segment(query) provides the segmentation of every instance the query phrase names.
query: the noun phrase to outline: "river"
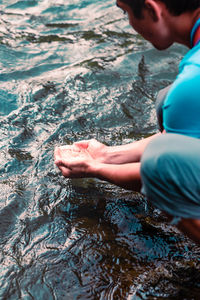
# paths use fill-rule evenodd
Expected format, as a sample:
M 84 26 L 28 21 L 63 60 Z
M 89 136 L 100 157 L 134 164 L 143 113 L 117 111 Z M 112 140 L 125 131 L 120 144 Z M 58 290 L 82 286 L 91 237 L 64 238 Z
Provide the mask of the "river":
M 94 300 L 195 299 L 199 300 L 200 290 L 200 267 L 199 260 L 200 248 L 167 223 L 164 215 L 145 201 L 141 194 L 124 190 L 102 181 L 94 179 L 71 180 L 63 178 L 54 164 L 53 154 L 55 145 L 69 144 L 81 139 L 95 138 L 109 145 L 119 145 L 146 137 L 157 131 L 157 126 L 154 106 L 156 93 L 173 81 L 177 73 L 179 63 L 186 51 L 184 47 L 176 45 L 165 51 L 157 51 L 130 28 L 127 18 L 115 5 L 115 1 L 69 0 L 0 0 L 0 7 L 0 263 L 0 299 L 46 300 L 81 300 L 90 299 Z

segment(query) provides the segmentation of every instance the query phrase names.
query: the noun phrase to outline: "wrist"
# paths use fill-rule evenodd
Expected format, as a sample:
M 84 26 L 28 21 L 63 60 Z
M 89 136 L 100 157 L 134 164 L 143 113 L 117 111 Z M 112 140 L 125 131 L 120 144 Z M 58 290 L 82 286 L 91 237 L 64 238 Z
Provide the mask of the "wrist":
M 103 174 L 105 166 L 105 164 L 104 163 L 96 162 L 94 163 L 96 164 L 91 164 L 89 167 L 89 172 L 91 177 L 101 179 L 105 178 L 103 176 Z

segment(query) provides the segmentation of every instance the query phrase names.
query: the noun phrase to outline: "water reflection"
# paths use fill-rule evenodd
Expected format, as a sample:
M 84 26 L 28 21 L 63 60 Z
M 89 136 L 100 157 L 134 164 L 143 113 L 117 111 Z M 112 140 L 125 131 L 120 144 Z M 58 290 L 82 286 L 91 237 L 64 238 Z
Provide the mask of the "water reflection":
M 7 299 L 151 299 L 199 299 L 199 249 L 173 228 L 168 225 L 164 216 L 144 201 L 141 195 L 126 191 L 94 179 L 76 180 L 66 180 L 60 176 L 53 162 L 54 145 L 69 144 L 76 140 L 94 137 L 108 144 L 121 144 L 147 136 L 157 130 L 154 109 L 155 93 L 174 79 L 180 59 L 185 52 L 184 48 L 177 45 L 163 53 L 155 50 L 128 27 L 126 19 L 110 0 L 102 2 L 86 1 L 23 1 L 3 0 L 0 4 L 0 170 L 1 177 L 0 186 L 0 299 Z

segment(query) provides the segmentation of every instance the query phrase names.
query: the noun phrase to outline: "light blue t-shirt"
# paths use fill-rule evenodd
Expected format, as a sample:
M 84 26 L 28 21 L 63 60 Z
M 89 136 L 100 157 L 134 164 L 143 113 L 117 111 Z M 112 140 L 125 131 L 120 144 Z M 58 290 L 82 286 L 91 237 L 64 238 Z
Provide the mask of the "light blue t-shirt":
M 168 93 L 164 102 L 163 109 L 163 123 L 164 129 L 168 132 L 187 135 L 193 137 L 200 138 L 200 40 L 184 57 L 181 62 L 179 68 L 179 73 L 171 88 Z M 196 29 L 200 26 L 200 18 L 194 26 L 191 33 L 191 41 L 193 40 Z

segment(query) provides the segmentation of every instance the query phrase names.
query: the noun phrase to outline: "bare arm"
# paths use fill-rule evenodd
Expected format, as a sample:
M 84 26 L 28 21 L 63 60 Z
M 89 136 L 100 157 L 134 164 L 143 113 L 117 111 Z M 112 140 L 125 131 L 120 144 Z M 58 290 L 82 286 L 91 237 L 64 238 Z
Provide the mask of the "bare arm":
M 106 158 L 110 163 L 121 164 L 133 162 L 139 162 L 144 151 L 144 150 L 148 143 L 158 135 L 160 135 L 160 133 L 158 133 L 147 138 L 124 145 L 116 146 L 109 147 L 107 152 L 106 154 Z
M 100 164 L 95 166 L 95 174 L 97 178 L 107 181 L 123 188 L 126 189 L 140 192 L 141 186 L 140 167 L 140 163 L 129 163 L 127 164 L 122 164 L 118 165 L 112 164 Z
M 159 133 L 149 137 L 129 144 L 117 146 L 107 146 L 95 140 L 81 141 L 69 146 L 65 146 L 57 147 L 54 154 L 55 158 L 55 163 L 61 171 L 63 176 L 67 178 L 79 178 L 94 177 L 114 184 L 123 188 L 136 191 L 140 191 L 141 186 L 140 171 L 140 159 L 147 144 L 159 134 Z
M 143 153 L 144 150 L 148 143 L 157 136 L 161 134 L 162 133 L 157 133 L 147 138 L 127 144 L 123 145 L 115 146 L 107 146 L 99 142 L 94 139 L 92 140 L 82 141 L 74 143 L 74 146 L 78 148 L 77 149 L 81 150 L 83 149 L 87 151 L 93 159 L 97 160 L 96 161 L 108 164 L 122 164 L 126 163 L 139 162 Z
M 69 178 L 81 178 L 92 177 L 107 181 L 114 184 L 124 188 L 136 191 L 140 191 L 141 186 L 140 177 L 140 163 L 118 164 L 107 164 L 99 162 L 95 160 L 86 152 L 77 153 L 70 150 L 66 151 L 64 149 L 64 156 L 62 148 L 55 148 L 55 163 L 58 167 L 62 173 L 64 177 Z

